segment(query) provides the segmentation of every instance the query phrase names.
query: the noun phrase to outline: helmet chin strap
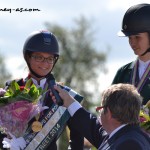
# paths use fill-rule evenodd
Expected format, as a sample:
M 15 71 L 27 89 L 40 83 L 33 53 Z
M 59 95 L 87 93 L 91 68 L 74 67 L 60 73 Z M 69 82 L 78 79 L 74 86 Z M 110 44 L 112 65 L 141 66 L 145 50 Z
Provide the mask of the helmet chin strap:
M 150 52 L 150 48 L 149 48 L 142 54 L 140 55 L 143 56 L 149 52 Z

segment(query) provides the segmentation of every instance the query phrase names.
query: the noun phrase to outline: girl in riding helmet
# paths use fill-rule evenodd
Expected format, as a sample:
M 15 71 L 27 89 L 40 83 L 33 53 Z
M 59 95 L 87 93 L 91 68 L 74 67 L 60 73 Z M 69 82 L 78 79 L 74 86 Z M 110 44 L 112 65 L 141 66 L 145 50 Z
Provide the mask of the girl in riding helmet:
M 15 137 L 10 140 L 6 137 L 3 141 L 3 147 L 8 147 L 5 145 L 10 144 L 9 148 L 12 150 L 20 149 L 33 150 L 37 149 L 48 150 L 57 150 L 57 146 L 56 142 L 59 137 L 67 124 L 70 128 L 70 146 L 72 150 L 83 150 L 83 137 L 77 132 L 69 126 L 69 121 L 70 117 L 68 113 L 64 107 L 60 106 L 63 103 L 55 104 L 52 100 L 48 92 L 42 102 L 42 106 L 47 106 L 49 107 L 40 113 L 38 117 L 33 118 L 28 124 L 28 127 L 20 143 L 20 137 L 15 139 Z M 17 81 L 20 86 L 24 86 L 26 82 L 30 79 L 32 79 L 32 83 L 39 87 L 43 89 L 49 89 L 53 88 L 53 84 L 55 84 L 55 79 L 52 73 L 52 69 L 53 69 L 59 57 L 59 49 L 58 42 L 54 34 L 50 32 L 46 31 L 35 31 L 29 36 L 25 42 L 23 49 L 23 55 L 29 69 L 29 74 L 25 79 L 21 79 L 17 80 Z M 78 101 L 82 101 L 83 97 L 72 90 L 68 87 L 59 85 L 64 89 L 73 94 Z M 38 121 L 42 126 L 39 132 L 35 132 L 33 128 L 33 122 Z M 9 87 L 11 80 L 5 84 Z
M 112 83 L 112 84 L 121 83 L 128 83 L 132 84 L 137 87 L 138 91 L 141 95 L 143 98 L 143 104 L 146 104 L 150 98 L 150 47 L 150 4 L 146 4 L 144 3 L 142 4 L 138 4 L 130 7 L 126 12 L 123 19 L 122 24 L 122 30 L 117 34 L 120 36 L 127 36 L 129 40 L 129 44 L 134 52 L 135 55 L 137 55 L 137 59 L 136 60 L 125 65 L 118 70 L 116 74 Z

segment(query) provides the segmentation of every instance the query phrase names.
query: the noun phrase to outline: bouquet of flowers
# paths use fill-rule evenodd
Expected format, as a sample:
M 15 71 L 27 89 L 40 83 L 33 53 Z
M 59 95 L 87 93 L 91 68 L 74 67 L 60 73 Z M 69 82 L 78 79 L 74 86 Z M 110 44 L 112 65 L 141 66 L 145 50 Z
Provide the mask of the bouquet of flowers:
M 140 125 L 143 130 L 149 135 L 150 135 L 150 100 L 149 100 L 146 105 L 142 106 L 141 110 L 140 111 Z
M 9 132 L 17 137 L 19 137 L 23 135 L 27 127 L 27 125 L 30 120 L 31 119 L 43 110 L 48 108 L 42 107 L 42 104 L 40 103 L 42 96 L 41 96 L 45 91 L 40 88 L 38 88 L 33 84 L 31 79 L 30 79 L 26 82 L 25 86 L 19 86 L 17 82 L 16 81 L 12 81 L 10 85 L 6 91 L 3 97 L 0 97 L 0 128 L 1 132 L 3 132 L 9 135 Z

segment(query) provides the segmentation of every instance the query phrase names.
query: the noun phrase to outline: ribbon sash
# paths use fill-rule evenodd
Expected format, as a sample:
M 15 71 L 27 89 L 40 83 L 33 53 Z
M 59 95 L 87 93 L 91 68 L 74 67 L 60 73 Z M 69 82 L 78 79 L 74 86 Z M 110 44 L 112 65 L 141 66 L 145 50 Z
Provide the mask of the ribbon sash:
M 41 131 L 37 133 L 33 132 L 30 125 L 24 136 L 25 142 L 26 140 L 27 145 L 25 149 L 26 150 L 43 150 L 47 148 L 49 144 L 54 140 L 52 139 L 58 139 L 65 127 L 68 120 L 69 120 L 70 116 L 69 112 L 68 111 L 65 107 L 56 105 L 57 104 L 53 104 L 48 110 L 46 114 L 39 120 L 41 123 L 43 127 Z M 83 97 L 68 87 L 66 86 L 62 86 L 62 88 L 68 92 L 71 96 L 79 102 L 81 102 L 83 99 Z
M 57 104 L 53 104 L 47 111 L 47 113 L 43 115 L 43 117 L 39 120 L 41 123 L 43 128 L 42 129 L 42 130 L 37 133 L 33 132 L 31 128 L 31 124 L 30 126 L 26 132 L 24 136 L 24 138 L 27 144 L 25 150 L 43 150 L 47 148 L 53 140 L 53 139 L 57 140 L 61 134 L 65 127 L 68 120 L 69 120 L 70 116 L 69 112 L 68 111 L 65 107 L 56 105 Z M 68 87 L 66 86 L 61 86 L 61 88 L 63 88 L 65 90 L 80 103 L 83 99 L 83 97 Z M 51 74 L 49 78 L 47 79 L 47 83 L 48 83 L 52 80 L 55 80 L 52 74 Z M 50 84 L 48 84 L 48 88 L 50 88 L 49 85 Z
M 29 128 L 24 137 L 26 141 L 27 145 L 25 149 L 26 150 L 41 150 L 45 149 L 52 140 L 60 135 L 64 128 L 66 123 L 68 120 L 70 116 L 70 115 L 66 109 L 66 108 L 61 106 L 53 105 L 49 112 L 39 121 L 42 123 L 43 127 L 41 131 L 37 133 L 35 133 L 30 130 L 32 130 L 31 127 Z
M 150 71 L 150 63 L 149 63 L 143 75 L 142 76 L 142 77 L 138 83 L 137 88 L 137 89 L 139 93 L 142 89 L 146 81 L 149 77 Z M 136 81 L 136 77 L 138 70 L 138 58 L 135 62 L 134 68 L 133 69 L 133 73 L 131 81 L 132 85 L 135 85 Z

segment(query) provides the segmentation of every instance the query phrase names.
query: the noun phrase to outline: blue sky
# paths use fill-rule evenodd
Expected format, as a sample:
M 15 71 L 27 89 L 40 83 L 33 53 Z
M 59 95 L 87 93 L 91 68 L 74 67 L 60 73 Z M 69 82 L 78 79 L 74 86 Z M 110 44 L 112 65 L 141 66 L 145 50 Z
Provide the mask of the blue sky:
M 110 84 L 117 70 L 117 68 L 130 61 L 135 59 L 134 55 L 128 44 L 128 39 L 124 37 L 118 37 L 117 33 L 121 28 L 122 18 L 125 12 L 131 5 L 141 3 L 149 3 L 149 0 L 73 0 L 24 0 L 9 0 L 5 1 L 0 0 L 0 10 L 5 8 L 13 11 L 0 11 L 0 52 L 5 56 L 7 68 L 9 69 L 16 78 L 20 77 L 24 74 L 24 70 L 25 64 L 22 55 L 22 48 L 25 40 L 30 33 L 35 30 L 44 29 L 45 27 L 44 23 L 46 22 L 57 23 L 62 25 L 65 27 L 71 27 L 73 24 L 73 19 L 78 18 L 81 14 L 90 19 L 93 18 L 96 31 L 96 37 L 95 42 L 98 48 L 104 51 L 106 50 L 106 45 L 110 45 L 111 49 L 108 55 L 107 66 L 109 70 L 107 75 L 100 75 L 99 83 L 100 82 L 102 86 L 100 88 L 102 90 Z M 41 11 L 36 11 L 26 12 L 28 11 L 21 12 L 17 12 L 13 10 L 18 8 L 28 9 L 38 9 Z

